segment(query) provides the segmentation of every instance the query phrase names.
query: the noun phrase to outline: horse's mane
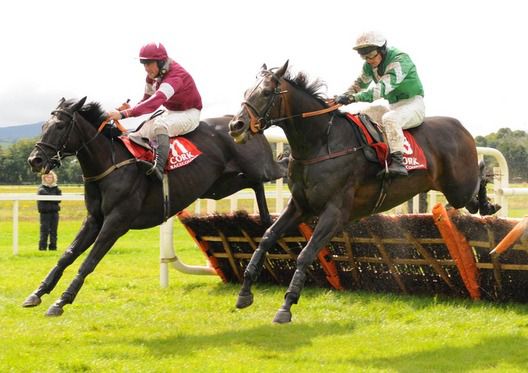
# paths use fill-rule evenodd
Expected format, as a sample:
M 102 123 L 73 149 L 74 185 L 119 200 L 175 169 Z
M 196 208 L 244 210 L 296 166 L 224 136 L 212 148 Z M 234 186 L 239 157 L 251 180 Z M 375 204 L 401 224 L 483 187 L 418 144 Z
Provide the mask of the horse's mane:
M 307 93 L 316 99 L 324 102 L 327 97 L 325 93 L 320 90 L 327 87 L 326 82 L 320 79 L 316 79 L 310 82 L 306 73 L 301 71 L 299 72 L 293 77 L 291 73 L 287 70 L 283 78 L 293 85 Z
M 86 104 L 78 111 L 83 117 L 85 119 L 89 122 L 95 125 L 99 125 L 106 113 L 99 102 L 91 102 Z M 78 102 L 78 100 L 73 98 L 65 101 L 62 105 L 63 107 L 68 108 Z
M 100 103 L 96 102 L 91 102 L 89 103 L 84 105 L 79 111 L 79 112 L 88 122 L 99 125 L 105 113 Z

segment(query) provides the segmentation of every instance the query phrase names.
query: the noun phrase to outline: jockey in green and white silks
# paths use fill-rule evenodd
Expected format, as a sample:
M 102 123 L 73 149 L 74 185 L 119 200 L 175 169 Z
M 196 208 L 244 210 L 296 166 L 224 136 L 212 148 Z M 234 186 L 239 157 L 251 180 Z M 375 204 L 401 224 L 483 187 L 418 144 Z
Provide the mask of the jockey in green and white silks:
M 368 115 L 375 121 L 382 125 L 390 147 L 392 160 L 389 169 L 390 176 L 407 175 L 407 171 L 403 165 L 404 138 L 402 129 L 416 127 L 422 123 L 425 116 L 424 91 L 415 66 L 410 57 L 406 54 L 393 47 L 387 47 L 386 39 L 377 32 L 367 32 L 359 37 L 354 48 L 365 61 L 361 74 L 351 87 L 342 95 L 335 98 L 336 103 L 347 104 L 354 102 L 372 102 L 380 99 L 384 99 L 389 102 L 373 103 L 360 111 Z

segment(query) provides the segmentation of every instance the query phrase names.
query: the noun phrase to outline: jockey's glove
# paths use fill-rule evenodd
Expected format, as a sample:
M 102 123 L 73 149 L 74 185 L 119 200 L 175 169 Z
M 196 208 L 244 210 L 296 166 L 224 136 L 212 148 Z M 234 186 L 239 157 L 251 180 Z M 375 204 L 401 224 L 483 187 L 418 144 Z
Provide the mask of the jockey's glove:
M 347 105 L 355 101 L 353 97 L 349 96 L 346 94 L 341 94 L 343 95 L 336 96 L 334 99 L 335 102 L 339 104 Z

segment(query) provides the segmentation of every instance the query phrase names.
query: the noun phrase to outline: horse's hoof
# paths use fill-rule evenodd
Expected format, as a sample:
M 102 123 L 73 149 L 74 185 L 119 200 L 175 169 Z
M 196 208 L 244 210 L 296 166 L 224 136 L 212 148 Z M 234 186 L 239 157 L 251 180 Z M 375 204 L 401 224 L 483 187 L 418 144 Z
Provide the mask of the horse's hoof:
M 488 203 L 488 204 L 481 207 L 479 212 L 481 216 L 493 215 L 494 214 L 500 210 L 502 206 L 498 204 L 494 204 Z
M 281 308 L 274 317 L 273 322 L 274 323 L 282 324 L 291 322 L 292 315 L 290 311 Z
M 253 294 L 251 293 L 247 294 L 249 295 L 245 295 L 239 294 L 236 304 L 236 307 L 240 309 L 242 309 L 250 306 L 253 302 Z
M 37 295 L 35 294 L 31 294 L 31 295 L 27 297 L 25 301 L 23 302 L 22 307 L 34 307 L 39 305 L 40 303 L 41 305 L 41 298 Z
M 478 200 L 475 199 L 471 201 L 464 207 L 472 214 L 476 214 L 479 210 L 479 205 Z
M 50 306 L 45 315 L 47 316 L 56 317 L 60 316 L 62 315 L 64 311 L 63 311 L 62 307 L 59 306 L 54 304 L 55 305 Z

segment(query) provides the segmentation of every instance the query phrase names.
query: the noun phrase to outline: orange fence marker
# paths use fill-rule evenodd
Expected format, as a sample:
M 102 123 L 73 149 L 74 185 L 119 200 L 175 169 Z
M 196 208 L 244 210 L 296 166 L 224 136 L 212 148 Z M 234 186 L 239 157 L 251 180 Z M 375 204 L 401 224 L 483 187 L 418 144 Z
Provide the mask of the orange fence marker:
M 435 223 L 448 249 L 451 256 L 454 260 L 467 290 L 472 299 L 480 299 L 480 290 L 478 282 L 478 271 L 472 251 L 465 237 L 460 233 L 456 227 L 451 221 L 443 204 L 437 203 L 433 208 L 432 212 Z
M 226 283 L 228 282 L 227 278 L 219 266 L 217 259 L 213 255 L 209 248 L 208 243 L 204 241 L 198 239 L 196 233 L 192 229 L 182 222 L 182 219 L 186 218 L 191 216 L 185 209 L 177 214 L 180 221 L 186 229 L 200 249 L 206 256 L 209 262 L 223 282 Z
M 335 264 L 331 259 L 330 255 L 330 251 L 327 247 L 323 247 L 318 254 L 318 258 L 325 273 L 327 281 L 331 284 L 332 287 L 338 290 L 343 290 L 337 270 Z M 312 237 L 313 231 L 311 227 L 305 223 L 301 223 L 298 227 L 301 233 L 307 241 Z
M 528 217 L 526 217 L 513 227 L 513 228 L 503 239 L 489 254 L 495 254 L 493 253 L 499 254 L 505 251 L 514 245 L 516 241 L 520 238 L 523 233 L 527 231 L 528 225 Z

